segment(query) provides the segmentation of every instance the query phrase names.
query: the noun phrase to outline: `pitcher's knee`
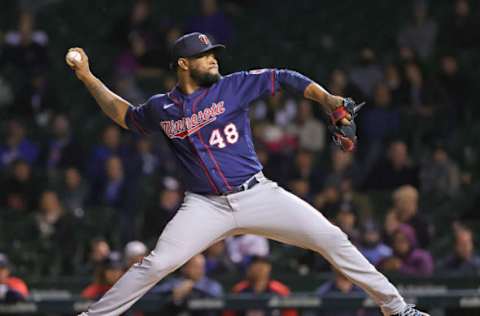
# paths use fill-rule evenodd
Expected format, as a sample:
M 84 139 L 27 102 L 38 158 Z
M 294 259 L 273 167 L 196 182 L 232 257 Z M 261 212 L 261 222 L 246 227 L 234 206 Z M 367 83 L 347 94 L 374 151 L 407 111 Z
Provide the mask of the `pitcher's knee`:
M 333 225 L 329 227 L 328 226 L 328 230 L 323 229 L 320 233 L 316 235 L 315 242 L 316 248 L 320 248 L 322 249 L 328 246 L 330 246 L 329 248 L 332 249 L 331 246 L 339 245 L 346 243 L 344 242 L 349 242 L 348 237 L 339 227 Z
M 333 225 L 328 229 L 327 236 L 327 238 L 331 241 L 343 241 L 348 240 L 348 236 L 338 227 Z
M 334 233 L 333 233 L 335 237 L 340 239 L 343 240 L 348 240 L 348 238 L 347 234 L 342 231 L 339 227 L 335 226 L 334 229 Z
M 352 245 L 347 236 L 341 229 L 337 227 L 332 225 L 332 227 L 329 227 L 327 231 L 323 229 L 322 233 L 317 234 L 315 239 L 310 249 L 318 253 L 324 257 L 331 262 L 337 262 L 339 257 L 343 255 L 347 249 L 351 247 Z

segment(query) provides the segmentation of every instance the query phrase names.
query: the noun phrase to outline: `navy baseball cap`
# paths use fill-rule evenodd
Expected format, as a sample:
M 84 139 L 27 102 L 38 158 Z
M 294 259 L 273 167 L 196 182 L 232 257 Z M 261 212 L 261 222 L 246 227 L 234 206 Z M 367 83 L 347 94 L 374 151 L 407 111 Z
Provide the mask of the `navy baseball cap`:
M 176 40 L 172 48 L 171 54 L 172 60 L 170 65 L 172 69 L 174 64 L 179 58 L 183 58 L 192 57 L 196 56 L 211 50 L 222 50 L 226 48 L 223 44 L 213 44 L 210 38 L 206 35 L 198 32 L 186 34 Z

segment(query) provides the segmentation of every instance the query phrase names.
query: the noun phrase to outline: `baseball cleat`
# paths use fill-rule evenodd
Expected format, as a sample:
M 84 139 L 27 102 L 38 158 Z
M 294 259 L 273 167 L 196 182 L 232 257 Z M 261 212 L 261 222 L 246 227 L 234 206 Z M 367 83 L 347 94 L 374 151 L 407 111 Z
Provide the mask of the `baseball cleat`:
M 408 305 L 406 309 L 402 312 L 392 316 L 430 316 L 429 314 L 422 312 L 416 309 L 414 305 Z

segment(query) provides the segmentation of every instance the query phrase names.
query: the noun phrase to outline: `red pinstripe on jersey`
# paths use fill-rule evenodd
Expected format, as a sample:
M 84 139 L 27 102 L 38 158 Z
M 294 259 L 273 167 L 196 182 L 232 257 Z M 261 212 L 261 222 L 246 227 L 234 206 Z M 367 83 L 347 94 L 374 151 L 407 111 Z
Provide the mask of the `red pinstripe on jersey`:
M 227 188 L 230 192 L 232 189 L 231 185 L 228 182 L 218 163 L 213 154 L 203 139 L 203 137 L 200 132 L 201 131 L 197 131 L 196 135 L 197 134 L 201 143 L 206 149 L 209 155 L 215 166 L 215 168 L 221 177 L 227 187 Z M 196 112 L 196 107 L 200 100 L 204 98 L 208 92 L 209 90 L 208 88 L 204 93 L 197 97 L 193 102 L 192 108 L 192 112 Z

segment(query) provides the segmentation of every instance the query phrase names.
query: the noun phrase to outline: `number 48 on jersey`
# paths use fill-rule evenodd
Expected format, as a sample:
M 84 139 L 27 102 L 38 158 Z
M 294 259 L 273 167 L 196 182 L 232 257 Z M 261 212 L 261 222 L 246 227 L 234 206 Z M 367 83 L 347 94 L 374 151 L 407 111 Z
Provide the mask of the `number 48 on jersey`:
M 218 129 L 213 130 L 210 137 L 209 142 L 210 146 L 216 146 L 219 148 L 224 148 L 226 147 L 226 143 L 233 144 L 237 142 L 239 137 L 239 135 L 236 127 L 234 123 L 229 123 L 224 127 L 223 132 Z

